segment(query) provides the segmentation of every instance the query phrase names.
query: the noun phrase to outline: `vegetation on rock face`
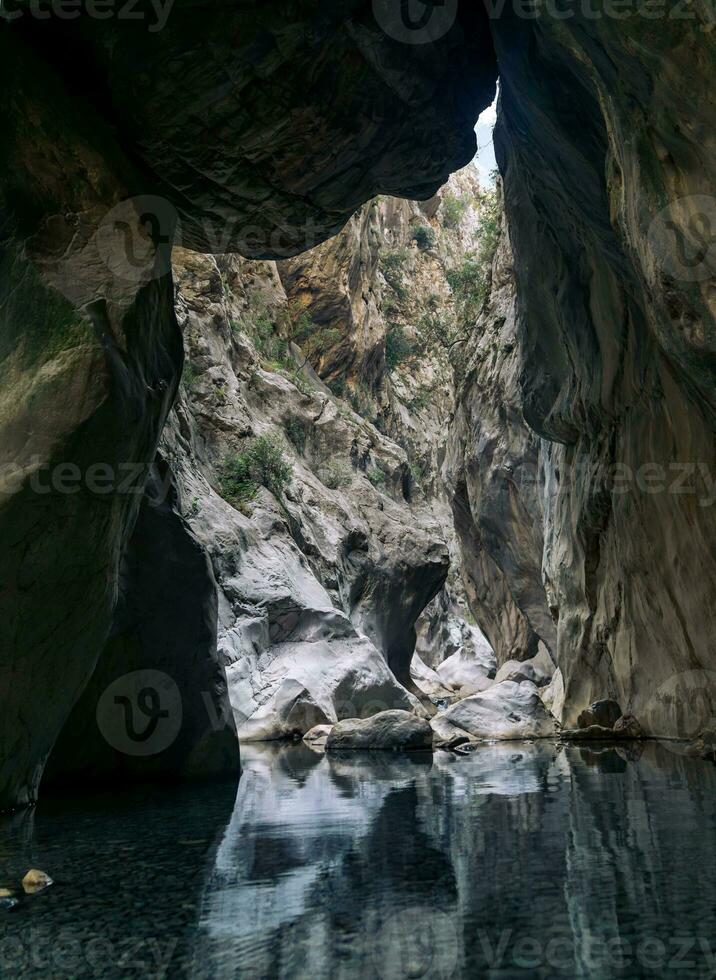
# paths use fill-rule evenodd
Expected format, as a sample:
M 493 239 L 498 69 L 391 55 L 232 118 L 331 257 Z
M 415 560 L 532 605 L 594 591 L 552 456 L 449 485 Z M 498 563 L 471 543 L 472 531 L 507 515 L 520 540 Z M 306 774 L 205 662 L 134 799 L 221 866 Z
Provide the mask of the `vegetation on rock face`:
M 286 435 L 293 446 L 301 453 L 305 450 L 307 435 L 306 429 L 303 422 L 298 417 L 291 417 L 285 424 Z
M 501 204 L 496 189 L 491 189 L 481 194 L 480 207 L 480 224 L 475 236 L 476 248 L 464 256 L 463 261 L 446 272 L 446 277 L 453 293 L 459 329 L 468 329 L 473 326 L 489 293 L 491 278 L 491 265 L 498 243 L 501 221 Z
M 385 358 L 386 364 L 389 370 L 393 370 L 413 356 L 415 352 L 415 347 L 412 341 L 408 337 L 403 327 L 397 323 L 392 322 L 388 324 L 385 339 Z
M 322 483 L 329 489 L 337 489 L 350 485 L 352 478 L 352 471 L 350 467 L 343 463 L 332 461 L 321 468 L 317 474 Z
M 386 480 L 386 474 L 379 466 L 373 466 L 366 474 L 372 485 L 379 489 L 385 486 Z
M 443 221 L 446 227 L 454 230 L 458 228 L 469 207 L 469 202 L 462 196 L 459 197 L 452 193 L 448 192 L 443 198 L 441 208 Z
M 389 249 L 383 249 L 380 254 L 380 268 L 387 283 L 400 300 L 405 299 L 407 295 L 404 277 L 406 264 L 409 257 L 409 251 L 405 246 L 397 248 Z
M 341 341 L 342 334 L 338 328 L 318 324 L 313 321 L 306 311 L 296 316 L 291 325 L 291 337 L 294 343 L 299 346 L 307 359 L 312 363 L 321 358 L 322 354 L 332 348 Z
M 279 333 L 277 325 L 269 314 L 268 309 L 250 309 L 242 324 L 231 324 L 234 329 L 244 329 L 252 339 L 265 370 L 278 370 L 295 367 L 290 356 L 287 340 Z
M 346 393 L 351 406 L 356 413 L 364 418 L 371 420 L 375 417 L 375 402 L 372 394 L 366 385 L 359 382 L 352 388 L 347 388 Z
M 186 391 L 191 391 L 193 388 L 199 375 L 199 373 L 191 362 L 188 357 L 185 359 L 181 377 L 181 383 Z
M 425 251 L 434 248 L 437 242 L 437 235 L 432 227 L 425 225 L 417 225 L 413 232 L 413 239 L 420 250 Z
M 270 435 L 263 435 L 256 438 L 242 451 L 226 458 L 221 470 L 221 493 L 228 502 L 240 509 L 255 497 L 261 485 L 280 499 L 292 479 L 292 466 L 285 456 L 283 443 L 278 439 Z

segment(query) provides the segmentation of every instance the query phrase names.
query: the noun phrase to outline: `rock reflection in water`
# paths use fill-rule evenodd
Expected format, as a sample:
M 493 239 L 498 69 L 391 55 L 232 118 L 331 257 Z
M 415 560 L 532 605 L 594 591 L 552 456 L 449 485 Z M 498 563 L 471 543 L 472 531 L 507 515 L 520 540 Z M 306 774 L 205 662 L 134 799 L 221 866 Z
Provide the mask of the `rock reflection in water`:
M 244 770 L 233 816 L 218 851 L 201 910 L 194 973 L 205 977 L 358 978 L 514 976 L 647 977 L 672 975 L 676 955 L 690 942 L 693 954 L 681 959 L 679 976 L 708 976 L 716 958 L 716 919 L 704 897 L 716 894 L 716 859 L 713 855 L 716 770 L 651 743 L 640 754 L 609 748 L 580 749 L 544 743 L 486 745 L 468 757 L 372 753 L 327 757 L 301 746 L 245 746 Z
M 0 886 L 16 885 L 29 866 L 47 870 L 56 884 L 0 915 L 0 975 L 17 977 L 226 980 L 400 980 L 404 978 L 632 978 L 713 976 L 716 965 L 716 855 L 716 767 L 678 754 L 678 746 L 564 746 L 545 742 L 484 745 L 468 756 L 386 753 L 324 755 L 305 746 L 245 745 L 240 786 L 160 787 L 69 802 L 58 800 L 0 823 Z

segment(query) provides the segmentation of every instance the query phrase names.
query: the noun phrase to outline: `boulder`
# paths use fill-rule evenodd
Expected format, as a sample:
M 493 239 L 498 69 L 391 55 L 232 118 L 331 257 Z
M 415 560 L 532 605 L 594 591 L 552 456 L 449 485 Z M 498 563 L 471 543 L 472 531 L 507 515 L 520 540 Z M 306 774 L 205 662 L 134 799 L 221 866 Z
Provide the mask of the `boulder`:
M 577 741 L 604 740 L 613 741 L 615 737 L 614 729 L 595 724 L 582 728 L 561 730 L 560 737 L 566 740 L 573 741 Z
M 634 715 L 627 714 L 620 717 L 615 723 L 613 729 L 614 734 L 622 738 L 628 738 L 635 739 L 642 738 L 644 734 L 641 725 Z
M 462 730 L 445 719 L 444 715 L 438 715 L 430 721 L 431 727 L 433 731 L 433 748 L 452 749 L 459 745 L 469 742 L 472 738 L 468 732 Z
M 495 684 L 486 691 L 469 697 L 450 707 L 438 717 L 443 732 L 442 725 L 447 722 L 475 738 L 500 740 L 549 737 L 557 735 L 558 725 L 555 719 L 546 709 L 540 697 L 536 685 L 528 681 L 518 684 L 510 680 Z
M 694 740 L 687 746 L 686 755 L 697 757 L 707 761 L 716 762 L 716 732 L 708 730 L 701 733 L 698 738 Z
M 555 667 L 544 645 L 540 643 L 540 651 L 533 657 L 525 661 L 509 660 L 500 667 L 495 676 L 495 682 L 499 683 L 505 680 L 513 680 L 518 683 L 525 679 L 532 682 L 538 687 L 547 687 L 555 674 Z
M 324 745 L 331 731 L 333 726 L 331 725 L 320 724 L 313 727 L 303 736 L 303 741 L 313 745 L 319 746 Z
M 463 688 L 470 688 L 475 692 L 486 689 L 491 683 L 495 675 L 496 665 L 494 653 L 486 643 L 479 646 L 475 644 L 464 646 L 458 650 L 437 667 L 436 672 L 441 682 L 448 688 L 454 691 L 458 691 Z
M 453 698 L 455 692 L 444 683 L 438 673 L 430 667 L 426 665 L 417 652 L 413 656 L 410 668 L 410 674 L 418 689 L 431 698 L 438 699 Z
M 429 723 L 408 711 L 390 710 L 381 712 L 366 719 L 350 719 L 339 722 L 332 728 L 326 743 L 326 751 L 363 750 L 409 750 L 428 749 L 432 747 L 433 731 Z
M 602 699 L 594 702 L 586 709 L 579 714 L 577 721 L 577 727 L 581 729 L 587 728 L 593 726 L 601 726 L 605 728 L 612 729 L 618 719 L 623 715 L 619 705 L 616 701 L 608 699 Z
M 619 740 L 639 739 L 645 737 L 639 721 L 632 715 L 625 715 L 618 718 L 613 727 L 595 724 L 583 728 L 573 729 L 565 729 L 560 733 L 562 738 L 576 741 L 599 740 L 606 740 L 610 741 Z
M 354 633 L 350 636 L 328 635 L 325 639 L 275 644 L 260 658 L 246 656 L 227 667 L 229 693 L 240 740 L 245 741 L 263 741 L 304 735 L 316 726 L 330 725 L 341 719 L 372 715 L 390 709 L 408 710 L 417 705 L 416 701 L 396 680 L 379 652 L 369 640 Z

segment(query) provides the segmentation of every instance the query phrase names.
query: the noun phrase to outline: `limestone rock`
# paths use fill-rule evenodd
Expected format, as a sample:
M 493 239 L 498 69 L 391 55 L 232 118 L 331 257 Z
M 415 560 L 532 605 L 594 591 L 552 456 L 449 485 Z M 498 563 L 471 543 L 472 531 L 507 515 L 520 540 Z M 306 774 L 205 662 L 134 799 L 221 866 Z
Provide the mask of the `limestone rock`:
M 556 669 L 550 682 L 547 686 L 540 688 L 540 695 L 548 711 L 561 723 L 564 707 L 564 684 L 561 669 Z
M 332 728 L 326 743 L 327 752 L 354 750 L 411 750 L 428 749 L 432 747 L 433 732 L 428 722 L 407 711 L 390 710 L 381 712 L 367 719 L 351 719 L 339 722 Z
M 439 714 L 430 721 L 431 727 L 433 731 L 433 744 L 434 748 L 452 749 L 471 741 L 473 737 L 467 732 L 462 730 Z
M 452 690 L 459 690 L 464 687 L 479 690 L 485 690 L 493 682 L 495 675 L 495 657 L 489 645 L 483 640 L 481 644 L 474 644 L 462 647 L 438 666 L 436 672 L 443 683 Z
M 716 762 L 716 732 L 712 731 L 704 731 L 694 740 L 687 746 L 686 754 L 700 758 L 706 761 Z
M 495 675 L 495 683 L 511 679 L 529 680 L 538 687 L 546 687 L 552 680 L 555 670 L 554 665 L 545 650 L 534 657 L 523 661 L 510 660 L 503 664 L 497 671 Z
M 249 657 L 238 660 L 227 668 L 230 697 L 240 740 L 263 741 L 305 734 L 313 728 L 360 715 L 377 713 L 389 709 L 410 709 L 414 703 L 406 690 L 396 681 L 378 650 L 367 640 L 356 635 L 322 640 L 284 643 L 268 650 L 261 660 Z
M 557 734 L 558 728 L 556 721 L 547 711 L 534 684 L 528 681 L 518 684 L 508 680 L 491 686 L 487 691 L 469 697 L 456 703 L 438 716 L 440 723 L 447 722 L 464 731 L 474 738 L 501 740 L 550 737 Z
M 303 735 L 303 741 L 315 746 L 324 746 L 329 734 L 332 729 L 333 725 L 316 725 Z
M 616 736 L 613 728 L 597 724 L 591 724 L 584 727 L 575 729 L 563 729 L 560 733 L 560 737 L 569 741 L 615 741 Z
M 411 676 L 417 687 L 424 693 L 434 700 L 451 699 L 454 695 L 453 689 L 447 686 L 436 671 L 426 665 L 417 652 L 412 657 L 410 670 Z
M 95 668 L 100 653 L 113 633 L 117 600 L 127 581 L 121 571 L 141 506 L 142 491 L 168 411 L 175 399 L 182 360 L 169 257 L 173 237 L 186 245 L 223 254 L 234 249 L 265 257 L 294 254 L 336 233 L 358 207 L 379 191 L 428 197 L 474 153 L 474 119 L 494 95 L 496 68 L 486 17 L 478 8 L 463 9 L 428 46 L 407 44 L 378 23 L 369 4 L 341 3 L 319 10 L 291 6 L 173 11 L 159 31 L 97 23 L 87 11 L 77 11 L 81 22 L 70 40 L 61 19 L 50 15 L 37 32 L 9 22 L 0 40 L 0 83 L 14 97 L 6 105 L 4 159 L 0 187 L 3 299 L 2 505 L 0 509 L 3 597 L 0 645 L 14 684 L 0 695 L 0 808 L 33 802 L 45 761 Z M 372 625 L 392 648 L 407 680 L 415 605 L 429 601 L 445 570 L 436 555 L 434 576 L 409 597 L 410 608 Z M 184 774 L 204 751 L 206 730 L 197 724 L 197 745 L 185 743 Z M 220 669 L 211 658 L 199 666 L 195 692 L 210 671 Z M 37 483 L 57 478 L 64 487 L 36 494 Z M 76 65 L 86 65 L 81 86 L 76 85 Z M 102 487 L 84 492 L 101 472 Z M 221 712 L 221 696 L 211 706 Z
M 517 299 L 515 343 L 511 361 L 524 420 L 541 441 L 502 482 L 511 502 L 506 534 L 496 522 L 489 550 L 518 594 L 510 546 L 517 513 L 531 511 L 537 533 L 530 548 L 546 607 L 553 613 L 552 641 L 542 634 L 543 625 L 530 615 L 530 621 L 554 654 L 565 679 L 565 721 L 573 726 L 582 707 L 610 690 L 617 691 L 649 734 L 689 735 L 689 703 L 697 689 L 706 724 L 716 705 L 713 642 L 713 598 L 716 593 L 716 511 L 702 464 L 713 474 L 715 417 L 713 354 L 716 341 L 715 252 L 694 233 L 698 215 L 713 215 L 714 153 L 704 151 L 704 135 L 713 132 L 716 116 L 714 98 L 693 100 L 694 90 L 713 92 L 714 66 L 710 17 L 703 8 L 691 21 L 665 22 L 661 31 L 645 31 L 640 19 L 558 22 L 548 15 L 526 22 L 514 8 L 493 23 L 498 56 L 508 73 L 495 134 L 496 154 L 503 174 Z M 471 500 L 483 501 L 490 483 L 480 476 L 470 490 Z M 580 105 L 580 125 L 574 126 L 575 99 Z

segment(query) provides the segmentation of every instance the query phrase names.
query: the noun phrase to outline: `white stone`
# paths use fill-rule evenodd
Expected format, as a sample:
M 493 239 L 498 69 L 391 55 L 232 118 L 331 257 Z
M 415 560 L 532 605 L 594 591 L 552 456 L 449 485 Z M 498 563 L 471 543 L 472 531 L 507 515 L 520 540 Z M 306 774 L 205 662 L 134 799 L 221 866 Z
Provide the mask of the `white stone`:
M 487 691 L 469 697 L 456 703 L 438 716 L 441 720 L 465 731 L 474 738 L 500 740 L 549 737 L 557 734 L 558 727 L 555 719 L 546 709 L 534 684 L 528 681 L 518 684 L 508 680 L 492 685 Z

